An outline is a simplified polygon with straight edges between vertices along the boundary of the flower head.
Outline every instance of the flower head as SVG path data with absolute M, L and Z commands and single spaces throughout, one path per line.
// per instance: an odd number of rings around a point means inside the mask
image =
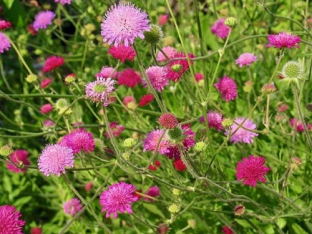
M 169 152 L 168 148 L 169 144 L 169 141 L 167 133 L 165 130 L 153 130 L 152 132 L 148 133 L 145 139 L 143 139 L 143 144 L 144 152 L 147 151 L 152 151 L 154 154 L 156 150 L 161 154 L 164 154 Z
M 146 94 L 142 96 L 139 102 L 139 106 L 141 107 L 146 105 L 154 100 L 154 96 L 151 94 Z
M 116 124 L 118 123 L 116 122 L 111 122 L 109 125 L 111 131 L 113 136 L 115 137 L 119 137 L 121 133 L 122 133 L 125 128 L 124 126 Z M 110 139 L 109 132 L 107 131 L 104 133 L 107 138 Z
M 136 100 L 135 99 L 133 96 L 125 96 L 123 100 L 123 104 L 126 106 L 130 103 L 134 102 L 134 104 Z
M 223 117 L 222 119 L 222 114 L 218 112 L 214 111 L 210 111 L 207 113 L 207 117 L 208 123 L 209 128 L 214 128 L 219 131 L 221 131 L 223 129 L 222 125 Z M 200 122 L 204 123 L 206 118 L 202 117 L 200 118 Z
M 304 131 L 304 127 L 302 123 L 299 119 L 292 118 L 290 121 L 290 123 L 291 127 L 295 129 L 299 132 L 303 132 Z M 307 125 L 307 129 L 310 130 L 312 130 L 312 125 L 308 123 Z
M 120 213 L 124 213 L 126 211 L 130 214 L 134 213 L 133 212 L 131 207 L 132 203 L 138 200 L 138 198 L 135 194 L 136 189 L 134 185 L 125 183 L 126 182 L 119 182 L 121 183 L 116 183 L 108 187 L 108 189 L 101 194 L 100 197 L 100 203 L 102 207 L 101 213 L 102 212 L 106 211 L 106 218 L 109 218 L 112 213 L 114 218 L 116 219 L 118 215 L 118 211 L 120 211 Z
M 2 206 L 0 206 L 0 233 L 5 234 L 23 234 L 22 229 L 25 224 L 25 221 L 18 219 L 22 216 L 19 211 L 18 212 L 14 206 L 4 205 Z
M 144 39 L 143 32 L 150 29 L 149 25 L 148 15 L 143 11 L 131 3 L 125 3 L 121 2 L 117 5 L 113 5 L 106 14 L 104 20 L 102 21 L 101 28 L 102 29 L 101 34 L 103 37 L 103 41 L 109 44 L 114 43 L 115 46 L 123 42 L 125 46 L 130 46 L 128 45 L 134 43 L 135 38 L 139 37 Z
M 72 0 L 54 0 L 57 4 L 59 2 L 63 5 L 68 4 L 72 4 L 71 3 Z
M 73 216 L 77 213 L 82 209 L 82 206 L 80 200 L 78 198 L 74 198 L 68 201 L 63 204 L 63 208 L 65 213 L 70 215 Z
M 250 53 L 244 53 L 240 55 L 236 61 L 235 59 L 235 63 L 239 65 L 239 67 L 243 67 L 244 65 L 249 66 L 249 65 L 257 60 L 257 58 L 254 54 Z
M 187 60 L 185 59 L 183 60 L 177 60 L 170 63 L 169 62 L 167 73 L 167 78 L 175 82 L 177 82 L 189 68 L 189 65 Z M 186 56 L 184 53 L 180 53 L 178 52 L 173 55 L 173 58 L 186 58 Z M 195 57 L 194 55 L 189 53 L 188 56 L 190 59 Z M 191 65 L 193 64 L 191 60 Z
M 0 20 L 0 30 L 6 29 L 11 27 L 12 24 L 9 22 L 4 20 Z
M 276 35 L 269 35 L 268 38 L 269 44 L 267 44 L 267 47 L 285 48 L 289 48 L 290 49 L 293 47 L 299 48 L 299 45 L 298 45 L 301 41 L 300 37 L 299 36 L 295 36 L 289 33 L 283 32 L 280 33 Z
M 110 105 L 111 101 L 109 98 L 112 92 L 115 91 L 114 85 L 115 83 L 115 81 L 110 78 L 105 79 L 101 78 L 96 79 L 98 80 L 86 84 L 86 97 L 91 99 L 94 102 L 102 102 L 104 106 Z
M 34 227 L 32 228 L 31 229 L 31 234 L 42 234 L 43 233 L 42 228 L 38 227 Z
M 29 24 L 27 27 L 27 31 L 32 35 L 33 35 L 33 36 L 37 34 L 37 31 L 34 29 L 33 24 Z
M 230 141 L 234 143 L 235 144 L 239 142 L 246 143 L 253 143 L 253 138 L 257 136 L 258 136 L 258 134 L 247 130 L 256 130 L 256 125 L 249 119 L 246 120 L 243 124 L 242 123 L 243 122 L 245 118 L 243 117 L 239 117 L 235 119 L 234 122 L 230 128 L 230 130 L 226 130 L 225 135 L 231 134 L 231 136 Z M 239 129 L 239 124 L 240 126 L 242 124 L 242 128 L 241 126 Z
M 174 163 L 173 163 L 176 170 L 181 171 L 181 172 L 186 170 L 187 168 L 187 167 L 183 162 L 181 159 L 177 159 L 179 160 L 175 160 Z
M 245 158 L 237 164 L 236 171 L 237 171 L 236 176 L 238 180 L 243 180 L 243 185 L 248 185 L 253 187 L 257 187 L 256 186 L 258 180 L 264 183 L 266 182 L 265 178 L 264 177 L 270 169 L 269 168 L 264 166 L 265 162 L 265 158 L 263 157 L 257 157 L 252 155 L 248 158 Z
M 7 50 L 8 51 L 11 46 L 11 44 L 7 36 L 4 34 L 0 32 L 0 53 L 4 53 L 4 50 Z
M 226 19 L 224 18 L 220 18 L 222 19 L 217 20 L 213 25 L 211 28 L 211 32 L 217 36 L 218 38 L 222 38 L 223 39 L 227 37 L 229 33 L 230 29 L 230 27 L 226 25 L 224 24 L 226 23 L 224 23 Z
M 224 226 L 223 225 L 222 232 L 224 234 L 233 234 L 235 233 L 231 230 L 233 229 L 228 228 L 230 227 Z
M 169 18 L 167 14 L 163 14 L 165 15 L 160 15 L 158 18 L 158 25 L 162 26 L 163 25 L 167 23 Z
M 45 79 L 41 81 L 40 85 L 42 89 L 44 89 L 48 87 L 53 81 L 53 79 L 49 78 L 45 78 Z
M 128 60 L 133 61 L 133 60 L 136 55 L 136 54 L 133 48 L 129 46 L 121 45 L 116 45 L 118 46 L 113 46 L 109 49 L 108 53 L 112 55 L 115 59 L 119 59 L 122 63 L 125 63 L 125 60 Z
M 163 48 L 162 47 L 162 51 L 166 54 L 169 59 L 172 59 L 177 52 L 176 49 L 170 46 L 168 46 Z M 157 55 L 157 61 L 165 61 L 167 60 L 165 56 L 164 56 L 162 52 L 159 51 Z
M 104 65 L 101 69 L 101 71 L 94 76 L 97 78 L 102 78 L 104 79 L 109 78 L 113 78 L 111 79 L 117 78 L 118 74 L 118 72 L 114 72 L 114 68 L 105 66 Z
M 231 100 L 234 100 L 237 96 L 237 86 L 235 82 L 232 78 L 225 76 L 222 78 L 218 78 L 218 83 L 215 83 L 214 85 L 217 89 L 221 95 L 221 98 L 225 99 L 226 101 L 227 102 Z
M 59 145 L 66 146 L 71 149 L 72 149 L 74 154 L 78 154 L 77 153 L 82 151 L 82 150 L 87 153 L 89 152 L 93 152 L 95 147 L 95 144 L 94 139 L 92 133 L 88 132 L 84 129 L 78 129 L 71 131 L 69 134 L 64 136 L 59 144 Z
M 173 114 L 169 113 L 165 113 L 163 114 L 162 114 L 158 120 L 160 124 L 161 125 L 167 129 L 171 129 L 176 127 L 178 125 L 178 121 L 176 117 Z
M 43 71 L 44 73 L 50 71 L 54 70 L 54 69 L 63 65 L 64 65 L 64 58 L 62 57 L 55 56 L 51 56 L 47 58 L 44 65 L 42 69 L 42 73 Z
M 40 29 L 46 29 L 48 25 L 50 25 L 52 24 L 52 20 L 55 18 L 55 14 L 51 11 L 40 11 L 35 17 L 35 21 L 33 22 L 33 26 L 36 31 L 38 31 Z
M 158 186 L 153 186 L 151 187 L 147 190 L 145 194 L 151 197 L 156 197 L 160 196 L 160 191 Z M 142 198 L 147 201 L 153 202 L 154 200 L 153 198 L 145 197 Z
M 166 77 L 167 73 L 167 68 L 163 67 L 155 66 L 151 66 L 153 67 L 149 67 L 146 71 L 146 74 L 150 82 L 154 89 L 160 92 L 164 89 L 165 86 L 169 84 L 169 83 Z M 147 87 L 147 83 L 146 80 L 143 79 L 142 81 L 142 85 L 146 87 Z
M 141 78 L 139 74 L 133 69 L 129 68 L 127 68 L 121 73 L 120 74 L 118 80 L 118 84 L 121 85 L 126 85 L 128 87 L 134 87 L 141 82 Z
M 7 168 L 12 172 L 18 173 L 27 171 L 25 167 L 19 168 L 20 167 L 16 167 L 20 165 L 20 164 L 25 165 L 30 165 L 30 162 L 28 158 L 28 152 L 25 150 L 16 150 L 10 154 L 9 158 L 13 163 L 8 162 L 7 164 Z M 18 165 L 16 166 L 14 164 Z
M 51 112 L 53 110 L 53 106 L 49 103 L 47 104 L 42 105 L 40 109 L 41 113 L 45 114 Z
M 53 121 L 49 120 L 44 120 L 43 124 L 45 128 L 53 127 L 55 124 Z
M 65 167 L 71 167 L 71 169 L 74 165 L 74 155 L 72 149 L 69 148 L 65 146 L 57 145 L 47 145 L 39 157 L 38 163 L 38 167 L 41 172 L 45 175 L 48 176 L 51 174 L 59 176 L 65 173 Z
M 204 80 L 204 75 L 201 73 L 195 73 L 195 78 L 196 82 L 199 82 L 200 80 Z

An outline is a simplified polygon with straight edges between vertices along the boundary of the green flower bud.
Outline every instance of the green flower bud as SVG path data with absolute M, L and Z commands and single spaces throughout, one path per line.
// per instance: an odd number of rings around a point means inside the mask
M 152 24 L 150 30 L 151 31 L 146 31 L 144 32 L 145 42 L 149 43 L 150 44 L 156 44 L 160 43 L 163 37 L 163 33 L 160 27 L 157 25 Z
M 169 130 L 168 133 L 169 137 L 173 140 L 182 140 L 184 135 L 183 136 L 183 132 L 181 128 L 177 127 L 174 128 Z
M 123 145 L 124 147 L 129 148 L 133 147 L 136 143 L 136 140 L 132 138 L 126 138 L 128 139 L 124 140 Z
M 172 71 L 177 72 L 181 71 L 183 67 L 182 66 L 181 64 L 174 64 L 171 68 Z
M 60 99 L 58 99 L 56 103 L 56 108 L 60 109 L 65 108 L 69 107 L 68 106 L 68 103 L 66 99 L 62 98 Z
M 173 194 L 177 196 L 181 195 L 182 193 L 182 191 L 178 189 L 174 188 L 172 191 Z
M 223 119 L 222 124 L 222 125 L 224 128 L 228 128 L 228 127 L 232 126 L 233 122 L 233 120 L 226 118 L 227 119 Z
M 188 220 L 188 225 L 193 229 L 197 228 L 196 227 L 196 221 L 194 220 Z
M 236 26 L 237 25 L 237 21 L 236 18 L 232 17 L 228 17 L 225 21 L 224 24 L 232 28 Z
M 105 146 L 102 140 L 98 138 L 95 138 L 94 141 L 95 143 L 95 147 L 101 151 L 102 152 L 104 152 L 104 148 Z
M 194 150 L 198 152 L 200 152 L 204 151 L 207 146 L 206 143 L 202 142 L 197 142 L 194 147 Z
M 12 146 L 6 145 L 5 145 L 1 147 L 0 150 L 0 155 L 4 156 L 6 157 L 10 155 L 13 151 L 11 147 Z
M 75 76 L 70 75 L 65 77 L 65 81 L 66 83 L 70 83 L 74 82 L 76 78 L 75 77 Z
M 36 75 L 32 74 L 31 74 L 26 77 L 26 81 L 29 83 L 35 82 L 38 78 Z
M 127 161 L 131 160 L 130 159 L 130 153 L 126 152 L 122 154 L 122 157 Z
M 180 207 L 178 205 L 174 204 L 170 206 L 169 206 L 168 210 L 170 211 L 168 212 L 175 214 L 173 213 L 178 213 L 180 209 Z

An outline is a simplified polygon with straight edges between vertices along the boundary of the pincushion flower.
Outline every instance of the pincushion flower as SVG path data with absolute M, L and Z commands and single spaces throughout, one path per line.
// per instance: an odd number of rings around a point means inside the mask
M 113 78 L 111 79 L 117 78 L 118 74 L 118 73 L 116 70 L 114 73 L 114 68 L 112 67 L 103 66 L 101 69 L 101 71 L 94 76 L 97 78 L 105 78 L 103 79 L 109 78 Z
M 235 233 L 231 230 L 233 229 L 228 228 L 230 227 L 224 226 L 223 225 L 222 232 L 224 234 L 233 234 Z
M 176 170 L 181 171 L 181 172 L 186 170 L 187 168 L 187 167 L 183 162 L 181 159 L 177 159 L 179 160 L 175 160 L 173 164 Z
M 40 29 L 46 29 L 48 25 L 50 25 L 52 24 L 52 20 L 55 18 L 55 14 L 51 11 L 40 11 L 35 17 L 35 21 L 33 23 L 33 27 L 37 32 Z
M 31 234 L 42 234 L 43 233 L 42 228 L 38 227 L 33 227 L 31 230 Z
M 194 77 L 195 77 L 196 82 L 198 82 L 202 80 L 204 80 L 204 75 L 201 73 L 195 73 Z
M 156 197 L 160 196 L 160 191 L 158 186 L 153 186 L 151 187 L 147 190 L 145 194 L 151 197 Z M 154 200 L 153 198 L 145 197 L 144 195 L 143 199 L 147 201 L 153 202 Z
M 158 18 L 158 25 L 162 26 L 163 25 L 167 23 L 169 19 L 168 15 L 166 14 L 162 15 L 161 14 Z
M 171 113 L 166 113 L 162 114 L 159 118 L 158 121 L 160 124 L 162 126 L 167 129 L 171 129 L 175 128 L 178 124 L 178 121 L 176 117 Z
M 82 209 L 82 206 L 80 200 L 78 198 L 74 198 L 68 201 L 63 204 L 63 209 L 65 213 L 70 215 L 73 216 L 77 213 Z
M 240 68 L 244 66 L 244 65 L 249 66 L 249 65 L 257 60 L 257 58 L 254 54 L 250 53 L 244 53 L 240 55 L 236 61 L 235 59 L 235 63 L 239 65 Z
M 217 89 L 221 95 L 221 98 L 225 99 L 226 101 L 227 102 L 231 100 L 234 100 L 237 96 L 237 86 L 235 82 L 232 78 L 225 76 L 222 78 L 218 78 L 218 83 L 215 83 L 214 85 Z
M 154 100 L 154 96 L 151 94 L 146 94 L 142 96 L 139 102 L 139 106 L 141 107 L 146 105 L 153 101 Z
M 134 87 L 141 82 L 141 78 L 139 74 L 133 69 L 129 68 L 128 68 L 123 71 L 123 72 L 119 74 L 118 83 L 120 85 L 126 85 L 128 87 Z
M 96 81 L 86 84 L 86 97 L 91 99 L 94 102 L 99 102 L 103 103 L 103 106 L 105 106 L 109 105 L 112 101 L 110 100 L 110 96 L 115 90 L 114 86 L 115 82 L 115 81 L 110 78 L 105 79 L 101 78 L 98 78 Z
M 92 133 L 89 132 L 82 128 L 83 129 L 77 129 L 72 131 L 67 135 L 65 135 L 59 143 L 59 145 L 66 146 L 71 149 L 72 149 L 74 154 L 76 154 L 79 152 L 83 151 L 86 153 L 93 152 L 95 147 L 95 144 L 94 139 Z
M 256 130 L 256 125 L 249 119 L 248 119 L 243 123 L 242 127 L 238 128 L 240 124 L 244 121 L 245 118 L 243 117 L 237 117 L 239 118 L 235 118 L 234 122 L 230 128 L 230 130 L 226 130 L 225 135 L 231 134 L 231 136 L 230 141 L 234 143 L 235 144 L 240 142 L 245 143 L 253 143 L 253 138 L 257 136 L 258 136 L 258 134 L 247 130 Z
M 8 51 L 11 46 L 11 45 L 10 41 L 6 35 L 0 32 L 0 53 L 4 53 L 5 49 L 6 50 Z
M 166 54 L 169 59 L 172 59 L 177 52 L 176 49 L 170 46 L 168 46 L 163 48 L 162 47 L 162 51 Z M 167 60 L 163 53 L 159 51 L 157 55 L 157 61 L 165 61 Z
M 8 162 L 7 164 L 7 168 L 12 172 L 18 173 L 27 171 L 25 167 L 20 168 L 18 167 L 17 166 L 24 165 L 28 166 L 29 164 L 30 166 L 30 160 L 29 162 L 28 155 L 29 153 L 25 150 L 16 150 L 10 154 L 9 159 L 15 163 Z M 16 167 L 15 165 L 14 165 L 15 164 L 17 165 Z
M 207 113 L 207 117 L 208 123 L 209 128 L 214 128 L 219 131 L 221 131 L 223 129 L 222 125 L 223 117 L 222 119 L 222 114 L 216 111 L 210 111 Z M 200 122 L 205 123 L 205 119 L 206 118 L 202 117 L 200 118 Z
M 110 128 L 113 136 L 115 137 L 119 137 L 120 135 L 123 131 L 125 129 L 124 126 L 117 124 L 117 122 L 111 122 L 109 125 Z M 109 139 L 110 139 L 110 136 L 108 131 L 107 131 L 103 134 Z
M 52 111 L 53 110 L 53 106 L 49 103 L 47 104 L 42 105 L 40 109 L 41 113 L 46 114 Z
M 101 24 L 101 34 L 103 37 L 103 41 L 116 46 L 122 43 L 126 46 L 129 46 L 129 44 L 133 44 L 135 39 L 138 37 L 144 39 L 143 31 L 149 31 L 150 28 L 148 24 L 149 24 L 148 16 L 145 12 L 138 8 L 132 3 L 128 3 L 120 2 L 118 5 L 116 4 L 112 6 L 106 14 L 104 19 Z
M 257 182 L 260 181 L 264 183 L 266 182 L 266 181 L 264 177 L 270 169 L 269 168 L 264 166 L 265 162 L 265 158 L 263 157 L 257 157 L 253 155 L 252 155 L 248 158 L 243 158 L 243 160 L 239 162 L 238 163 L 236 169 L 237 173 L 236 174 L 238 180 L 243 180 L 243 185 L 248 185 L 252 187 L 256 187 Z
M 65 168 L 68 167 L 72 168 L 74 165 L 74 157 L 73 150 L 65 146 L 57 145 L 47 145 L 39 157 L 38 164 L 39 171 L 41 171 L 44 175 L 48 176 L 51 174 L 59 176 L 65 173 Z
M 41 81 L 40 85 L 42 89 L 44 89 L 48 87 L 53 81 L 53 79 L 49 78 L 45 78 L 45 79 Z
M 169 84 L 169 83 L 166 77 L 167 73 L 167 69 L 166 67 L 152 66 L 153 67 L 149 67 L 146 71 L 146 74 L 150 82 L 154 89 L 160 92 L 164 89 L 165 86 Z M 146 80 L 143 79 L 142 81 L 142 85 L 145 87 L 148 87 Z
M 220 18 L 222 19 L 217 20 L 213 25 L 211 28 L 211 32 L 217 36 L 218 38 L 222 38 L 223 39 L 227 37 L 229 33 L 230 29 L 230 27 L 226 25 L 224 24 L 226 23 L 224 23 L 226 19 L 224 18 Z
M 290 49 L 293 47 L 299 48 L 299 45 L 298 45 L 301 41 L 300 37 L 299 36 L 295 36 L 289 33 L 283 32 L 278 33 L 280 34 L 274 35 L 269 35 L 268 38 L 269 44 L 265 45 L 268 47 L 284 48 L 288 48 Z
M 54 0 L 57 4 L 59 2 L 63 5 L 68 4 L 72 4 L 71 3 L 72 0 Z
M 118 46 L 113 46 L 109 49 L 108 53 L 112 55 L 115 59 L 119 59 L 122 63 L 125 63 L 125 60 L 128 60 L 133 61 L 136 54 L 133 48 L 129 46 L 121 45 L 116 45 Z
M 167 133 L 165 130 L 153 130 L 152 132 L 148 133 L 145 139 L 143 139 L 143 151 L 151 151 L 154 153 L 156 152 L 156 148 L 160 154 L 164 154 L 169 152 L 168 148 L 169 146 L 169 141 Z
M 102 207 L 101 213 L 102 212 L 106 211 L 106 218 L 109 218 L 111 214 L 113 214 L 113 218 L 116 219 L 118 215 L 118 211 L 121 213 L 125 213 L 126 211 L 130 214 L 134 213 L 133 212 L 131 207 L 132 203 L 138 200 L 138 198 L 135 194 L 136 189 L 134 185 L 123 182 L 119 182 L 121 183 L 116 183 L 108 187 L 108 189 L 103 192 L 100 196 L 100 204 Z
M 290 123 L 291 127 L 295 129 L 299 132 L 303 132 L 304 131 L 304 127 L 302 123 L 299 119 L 292 118 L 291 120 L 290 118 Z M 307 125 L 307 129 L 310 130 L 312 130 L 312 126 L 309 122 Z
M 6 29 L 11 27 L 12 24 L 9 22 L 4 20 L 0 20 L 0 30 Z
M 55 56 L 51 56 L 47 58 L 44 65 L 42 69 L 42 73 L 43 71 L 44 73 L 50 71 L 54 70 L 54 69 L 63 65 L 64 65 L 64 59 L 63 57 Z
M 7 205 L 3 205 L 1 206 L 0 207 L 0 233 L 3 234 L 23 234 L 22 229 L 25 224 L 25 222 L 24 220 L 20 220 L 21 215 L 22 216 L 20 212 L 16 210 L 17 209 L 13 206 Z
M 167 73 L 167 78 L 175 82 L 177 82 L 189 68 L 189 65 L 187 60 L 185 59 L 181 60 L 177 60 L 170 63 L 169 62 Z M 174 54 L 172 58 L 186 58 L 186 56 L 184 53 L 180 53 L 178 52 Z M 189 53 L 188 56 L 190 59 L 195 57 L 193 54 Z M 193 64 L 192 60 L 191 62 L 191 66 Z

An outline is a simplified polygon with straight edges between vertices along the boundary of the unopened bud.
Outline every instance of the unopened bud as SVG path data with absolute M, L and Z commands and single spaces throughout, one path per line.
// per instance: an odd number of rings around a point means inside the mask
M 272 93 L 276 91 L 277 90 L 274 84 L 275 83 L 270 83 L 272 84 L 264 84 L 261 89 L 261 92 L 266 93 Z
M 229 17 L 225 20 L 224 24 L 232 28 L 236 26 L 237 24 L 237 19 L 233 17 Z
M 135 145 L 137 141 L 133 138 L 128 138 L 124 140 L 123 145 L 123 146 L 127 148 L 131 148 L 131 147 L 135 146 Z
M 194 220 L 188 220 L 188 225 L 193 229 L 197 228 L 196 227 L 196 221 Z
M 178 213 L 180 209 L 180 207 L 178 205 L 174 204 L 170 206 L 169 206 L 168 210 L 170 211 L 168 212 L 175 214 L 173 213 Z
M 7 145 L 5 145 L 1 147 L 0 150 L 0 155 L 4 156 L 5 157 L 9 156 L 13 151 L 11 146 Z
M 122 154 L 122 157 L 127 161 L 131 160 L 130 159 L 130 153 L 126 152 Z
M 145 31 L 144 34 L 144 39 L 147 43 L 155 45 L 156 44 L 160 43 L 162 38 L 163 38 L 163 34 L 162 30 L 158 25 L 152 24 L 150 28 L 150 31 Z
M 173 64 L 175 65 L 171 66 L 171 70 L 175 72 L 180 72 L 182 69 L 183 68 L 181 64 Z
M 207 146 L 206 143 L 202 142 L 197 142 L 194 147 L 194 150 L 198 152 L 201 152 L 205 150 Z
M 36 75 L 32 74 L 31 74 L 26 77 L 26 81 L 29 83 L 35 82 L 38 78 Z
M 234 214 L 238 216 L 239 216 L 243 215 L 245 211 L 245 207 L 244 206 L 240 204 L 240 205 L 235 206 L 234 210 Z
M 223 118 L 222 125 L 224 128 L 228 128 L 232 126 L 233 122 L 234 121 L 228 118 L 225 118 L 224 120 Z

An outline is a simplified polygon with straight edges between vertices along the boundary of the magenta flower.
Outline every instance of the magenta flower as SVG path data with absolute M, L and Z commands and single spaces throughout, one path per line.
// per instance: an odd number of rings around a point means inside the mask
M 0 20 L 0 30 L 6 29 L 11 27 L 12 24 L 9 22 L 4 20 Z
M 115 137 L 119 137 L 120 135 L 123 131 L 125 129 L 124 126 L 116 124 L 118 123 L 116 122 L 111 122 L 109 125 L 110 128 L 113 136 Z M 107 131 L 104 133 L 107 138 L 110 139 L 110 137 L 108 131 Z
M 130 103 L 135 103 L 136 101 L 134 97 L 132 96 L 125 96 L 123 100 L 123 104 L 126 106 Z
M 63 5 L 68 4 L 72 4 L 71 3 L 72 0 L 54 0 L 57 4 L 59 2 Z
M 243 67 L 244 65 L 249 66 L 249 65 L 257 60 L 257 58 L 254 54 L 250 53 L 244 53 L 240 55 L 236 61 L 235 59 L 235 63 L 239 65 L 239 67 Z
M 303 132 L 304 131 L 304 127 L 302 123 L 299 119 L 292 118 L 290 121 L 290 123 L 291 127 L 295 129 L 299 132 Z M 308 123 L 307 125 L 307 129 L 310 130 L 312 130 L 312 125 Z
M 104 79 L 109 78 L 113 78 L 111 79 L 117 78 L 118 74 L 118 73 L 116 70 L 114 73 L 114 68 L 110 67 L 103 66 L 100 72 L 95 75 L 96 78 L 102 78 Z
M 40 85 L 42 89 L 44 89 L 48 87 L 53 81 L 53 79 L 49 78 L 45 78 L 45 79 L 41 81 Z
M 221 131 L 223 129 L 222 122 L 223 121 L 222 114 L 216 111 L 210 111 L 207 113 L 207 117 L 208 123 L 209 128 L 214 128 L 219 131 Z M 200 122 L 205 123 L 205 119 L 206 118 L 202 117 L 200 118 Z
M 63 63 L 65 62 L 63 57 L 53 56 L 51 56 L 47 58 L 42 69 L 42 72 L 46 72 L 51 71 L 65 64 Z
M 115 59 L 119 59 L 122 63 L 125 63 L 125 60 L 128 60 L 133 61 L 136 54 L 133 48 L 129 46 L 121 45 L 116 45 L 118 46 L 113 46 L 109 49 L 108 53 L 112 55 Z
M 204 75 L 201 73 L 195 73 L 194 77 L 195 77 L 196 82 L 199 82 L 200 80 L 204 80 Z
M 225 76 L 222 78 L 218 78 L 218 83 L 215 83 L 214 85 L 217 89 L 221 95 L 221 98 L 225 99 L 226 101 L 227 102 L 231 100 L 234 100 L 237 96 L 237 86 L 235 82 L 232 78 Z
M 12 172 L 18 173 L 27 171 L 25 167 L 20 168 L 18 167 L 16 167 L 22 165 L 30 165 L 30 160 L 29 162 L 28 155 L 29 153 L 25 150 L 16 150 L 10 154 L 9 158 L 14 164 L 12 163 L 10 162 L 7 163 L 7 168 Z M 14 165 L 15 163 L 17 166 Z
M 226 25 L 224 24 L 226 23 L 224 23 L 226 19 L 224 18 L 220 18 L 222 19 L 217 20 L 213 25 L 211 28 L 211 32 L 217 36 L 218 38 L 222 38 L 223 39 L 227 37 L 229 33 L 230 29 L 230 27 Z
M 162 49 L 165 54 L 166 54 L 169 59 L 172 59 L 177 52 L 176 49 L 170 46 L 168 46 L 163 48 Z M 157 55 L 157 61 L 165 61 L 167 60 L 165 56 L 164 56 L 162 52 L 159 51 Z
M 230 134 L 231 134 L 231 136 L 230 141 L 234 143 L 235 144 L 239 142 L 246 143 L 253 143 L 253 138 L 257 136 L 258 136 L 258 134 L 250 131 L 248 130 L 256 130 L 256 125 L 249 119 L 248 119 L 243 123 L 242 127 L 238 128 L 240 124 L 244 121 L 245 118 L 243 117 L 239 117 L 235 119 L 233 124 L 232 125 L 230 130 L 226 130 L 225 134 L 226 136 Z
M 177 82 L 183 75 L 187 70 L 188 72 L 189 66 L 188 61 L 185 59 L 181 60 L 177 60 L 170 63 L 169 62 L 167 73 L 167 78 L 175 82 Z M 172 58 L 186 58 L 186 56 L 184 53 L 180 53 L 178 52 L 174 54 Z M 189 53 L 188 55 L 190 59 L 195 57 L 193 54 Z M 192 60 L 191 62 L 191 66 L 193 64 Z
M 123 71 L 123 72 L 119 74 L 118 83 L 120 85 L 126 85 L 128 87 L 134 87 L 141 82 L 141 78 L 139 74 L 133 69 L 132 68 L 128 68 Z
M 169 152 L 168 148 L 169 144 L 169 139 L 166 131 L 164 130 L 153 130 L 152 132 L 148 133 L 145 139 L 143 139 L 143 151 L 152 151 L 154 154 L 155 152 L 159 141 L 158 151 L 160 154 L 164 154 Z
M 153 67 L 149 67 L 146 71 L 146 74 L 150 82 L 154 89 L 160 92 L 164 89 L 165 86 L 169 84 L 169 83 L 166 77 L 167 73 L 167 69 L 166 67 L 152 66 Z M 142 81 L 142 85 L 145 87 L 148 87 L 146 80 L 143 79 Z
M 57 144 L 55 145 L 47 145 L 39 157 L 38 163 L 38 167 L 41 172 L 45 175 L 48 176 L 51 174 L 59 176 L 65 173 L 65 167 L 70 167 L 71 169 L 74 165 L 74 155 L 72 149 L 69 148 L 65 146 L 62 146 Z
M 86 153 L 94 151 L 95 145 L 94 139 L 92 133 L 88 132 L 84 129 L 83 128 L 81 129 L 77 129 L 72 131 L 67 135 L 64 136 L 59 144 L 59 145 L 66 146 L 71 149 L 72 149 L 74 154 L 77 154 L 78 152 L 85 151 Z
M 8 38 L 5 34 L 0 32 L 0 53 L 4 53 L 4 50 L 7 50 L 8 51 L 11 46 L 11 44 Z
M 160 191 L 158 186 L 153 186 L 151 187 L 147 190 L 145 194 L 151 197 L 156 197 L 160 196 Z M 147 201 L 153 202 L 154 200 L 153 198 L 145 197 L 144 195 L 143 199 Z
M 98 78 L 96 81 L 86 84 L 86 97 L 91 99 L 91 101 L 96 102 L 102 102 L 103 104 L 103 106 L 107 106 L 111 103 L 110 96 L 115 90 L 114 86 L 115 82 L 115 81 L 110 78 L 105 79 L 101 78 Z
M 102 212 L 106 211 L 106 218 L 109 218 L 111 214 L 113 214 L 113 218 L 116 219 L 118 215 L 118 211 L 120 211 L 120 213 L 125 213 L 126 210 L 129 214 L 132 214 L 133 212 L 131 207 L 132 203 L 138 200 L 138 197 L 135 196 L 135 193 L 136 189 L 134 185 L 125 183 L 126 182 L 119 182 L 121 183 L 116 183 L 108 187 L 108 189 L 101 194 L 100 197 L 100 203 L 102 207 L 101 213 Z
M 73 216 L 77 213 L 82 209 L 82 206 L 80 200 L 78 198 L 74 198 L 68 201 L 63 204 L 63 209 L 65 213 L 70 215 Z
M 35 21 L 33 23 L 33 27 L 37 32 L 40 29 L 46 29 L 48 25 L 50 25 L 52 24 L 52 20 L 55 18 L 55 14 L 51 11 L 40 11 L 35 17 Z
M 163 25 L 167 23 L 169 19 L 168 15 L 164 14 L 165 15 L 160 15 L 158 18 L 158 25 L 162 26 Z
M 264 177 L 270 169 L 269 168 L 264 166 L 265 162 L 265 158 L 263 157 L 256 157 L 252 155 L 248 158 L 243 158 L 243 160 L 239 162 L 238 163 L 236 169 L 237 173 L 236 174 L 237 180 L 243 180 L 243 185 L 250 185 L 248 186 L 256 187 L 257 182 L 258 180 L 264 183 L 266 182 L 265 178 Z
M 7 205 L 3 205 L 1 206 L 0 207 L 0 233 L 3 234 L 23 234 L 22 229 L 25 224 L 25 222 L 26 221 L 18 219 L 22 216 L 19 211 L 18 212 L 14 206 Z
M 301 41 L 300 37 L 299 36 L 295 36 L 289 33 L 283 32 L 280 33 L 276 35 L 269 35 L 268 38 L 269 44 L 267 44 L 267 47 L 285 48 L 289 48 L 290 49 L 293 47 L 299 48 L 299 45 L 298 45 Z
M 151 94 L 146 94 L 142 96 L 139 102 L 139 106 L 141 107 L 146 105 L 153 101 L 154 100 L 154 96 Z
M 128 45 L 134 43 L 135 38 L 139 37 L 144 39 L 143 31 L 150 31 L 148 16 L 144 11 L 143 11 L 131 3 L 120 2 L 118 5 L 113 5 L 106 14 L 104 20 L 102 21 L 101 28 L 102 29 L 101 34 L 103 37 L 103 41 L 109 44 L 114 43 L 115 46 L 123 42 L 125 46 L 130 46 Z
M 47 104 L 42 105 L 40 109 L 41 113 L 46 114 L 52 111 L 53 110 L 53 106 L 49 103 Z
M 44 127 L 48 128 L 54 126 L 55 124 L 53 121 L 49 120 L 45 120 L 43 123 Z

